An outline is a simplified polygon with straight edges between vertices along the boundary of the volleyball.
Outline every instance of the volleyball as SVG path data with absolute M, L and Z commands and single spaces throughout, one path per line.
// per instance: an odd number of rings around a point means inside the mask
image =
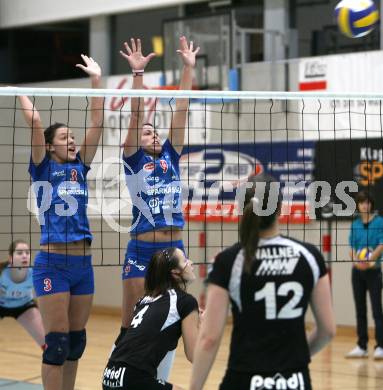
M 374 266 L 375 262 L 370 262 L 369 259 L 371 255 L 372 251 L 370 248 L 364 248 L 357 251 L 357 261 L 355 267 L 361 270 L 365 270 Z
M 357 38 L 362 37 L 368 34 L 372 31 L 379 20 L 379 13 L 373 1 L 369 0 L 341 0 L 335 8 L 335 15 L 340 31 L 346 36 L 352 38 Z

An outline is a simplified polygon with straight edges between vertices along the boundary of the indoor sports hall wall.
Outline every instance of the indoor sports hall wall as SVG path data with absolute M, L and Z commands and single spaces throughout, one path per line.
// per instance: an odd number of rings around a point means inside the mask
M 9 27 L 23 26 L 31 24 L 36 24 L 57 21 L 69 20 L 101 15 L 108 15 L 123 12 L 130 12 L 138 10 L 152 9 L 154 6 L 158 8 L 189 3 L 199 2 L 201 0 L 141 0 L 138 2 L 135 0 L 110 0 L 106 2 L 102 0 L 83 0 L 79 2 L 75 0 L 69 0 L 64 3 L 58 3 L 45 0 L 35 0 L 32 5 L 25 4 L 24 0 L 12 0 L 12 2 L 5 0 L 0 0 L 0 27 L 4 28 Z
M 209 106 L 199 103 L 191 105 L 191 118 L 187 138 L 194 148 L 221 150 L 228 167 L 238 165 L 237 161 L 231 160 L 233 154 L 250 157 L 260 156 L 256 163 L 256 167 L 264 166 L 268 170 L 273 161 L 262 155 L 262 150 L 280 145 L 296 152 L 312 148 L 311 156 L 315 155 L 315 146 L 297 148 L 296 142 L 317 140 L 319 132 L 309 126 L 310 132 L 306 132 L 302 125 L 302 103 L 289 103 L 288 107 L 282 102 L 261 101 L 241 103 L 238 116 L 238 101 L 226 101 Z M 1 111 L 0 122 L 3 132 L 0 142 L 1 179 L 0 194 L 1 225 L 0 244 L 2 249 L 7 248 L 13 231 L 15 239 L 20 237 L 30 239 L 33 248 L 38 249 L 38 224 L 26 207 L 29 184 L 27 169 L 30 152 L 30 131 L 26 128 L 20 112 L 15 110 L 15 98 L 0 98 Z M 100 219 L 100 209 L 95 206 L 93 218 L 90 210 L 92 229 L 95 233 L 94 250 L 94 264 L 104 266 L 95 268 L 96 286 L 95 305 L 119 308 L 121 301 L 120 267 L 129 233 L 116 233 L 112 224 Z M 351 296 L 351 264 L 343 261 L 348 260 L 347 239 L 350 221 L 338 221 L 333 232 L 333 258 L 332 273 L 335 310 L 338 324 L 354 325 L 354 312 Z M 112 161 L 109 171 L 101 171 L 101 176 L 109 182 L 109 192 L 119 204 L 120 210 L 124 197 L 117 196 L 124 191 L 124 180 L 119 184 L 114 180 L 119 168 L 120 141 L 125 136 L 119 132 L 120 119 L 127 115 L 130 107 L 127 101 L 122 107 L 118 102 L 107 101 L 105 115 L 106 125 L 102 151 L 97 155 L 90 179 L 90 187 L 96 182 L 95 177 L 100 170 L 101 163 L 113 157 L 117 161 Z M 235 222 L 226 223 L 206 221 L 196 218 L 185 228 L 185 242 L 189 249 L 190 258 L 198 262 L 210 261 L 221 247 L 230 245 L 237 240 L 237 226 Z M 78 98 L 55 98 L 53 102 L 48 98 L 37 98 L 36 103 L 46 124 L 56 121 L 68 122 L 79 140 L 88 116 L 86 110 L 88 101 Z M 289 236 L 304 239 L 320 247 L 322 234 L 327 230 L 324 221 L 313 221 L 305 224 L 286 224 L 282 226 Z M 264 64 L 252 64 L 244 70 L 242 82 L 249 89 L 256 89 L 256 85 L 267 90 L 267 72 Z M 88 87 L 87 80 L 69 80 L 68 81 L 39 84 L 38 87 Z M 242 179 L 250 173 L 246 170 L 240 173 L 224 171 L 222 167 L 215 174 L 216 178 L 229 175 L 233 180 Z M 299 86 L 299 62 L 293 62 L 290 67 L 290 82 Z M 105 87 L 116 88 L 126 76 L 116 76 L 105 79 Z M 160 130 L 168 127 L 167 114 L 161 113 L 157 119 Z M 315 123 L 309 116 L 316 117 L 318 109 L 312 106 L 313 114 L 306 112 L 305 122 L 312 127 Z M 259 145 L 254 155 L 248 150 L 239 148 L 239 144 Z M 123 226 L 129 226 L 129 216 L 121 213 L 119 223 Z M 197 181 L 201 168 L 196 172 L 186 171 L 187 177 Z M 147 76 L 149 86 L 156 86 L 158 75 Z M 217 165 L 215 159 L 202 161 L 205 167 Z M 198 295 L 201 288 L 201 279 L 192 289 Z M 163 111 L 170 111 L 169 104 L 156 106 Z M 127 201 L 125 213 L 131 207 Z M 202 238 L 200 233 L 206 230 L 206 236 Z M 13 186 L 14 198 L 9 197 Z M 321 133 L 322 138 L 332 138 Z M 189 153 L 189 161 L 194 157 Z M 204 127 L 209 129 L 205 135 Z M 13 209 L 13 218 L 9 217 Z M 241 161 L 241 167 L 246 165 Z M 303 172 L 297 171 L 297 176 Z

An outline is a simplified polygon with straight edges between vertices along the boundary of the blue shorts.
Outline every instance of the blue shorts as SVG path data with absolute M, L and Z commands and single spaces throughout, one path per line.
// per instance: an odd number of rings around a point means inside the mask
M 185 252 L 183 242 L 182 240 L 163 242 L 149 242 L 133 239 L 128 242 L 122 274 L 122 280 L 133 278 L 144 278 L 146 274 L 147 268 L 152 257 L 156 252 L 171 247 L 176 247 Z
M 90 255 L 86 256 L 76 256 L 51 253 L 41 251 L 36 254 L 33 269 L 33 282 L 35 291 L 37 297 L 57 293 L 68 292 L 72 295 L 85 295 L 94 293 L 94 279 L 92 263 L 92 258 Z

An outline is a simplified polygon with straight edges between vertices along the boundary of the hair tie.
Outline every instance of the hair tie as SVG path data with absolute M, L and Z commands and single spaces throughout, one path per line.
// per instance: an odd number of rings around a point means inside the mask
M 169 263 L 170 261 L 170 257 L 167 249 L 164 249 L 162 252 L 162 254 Z

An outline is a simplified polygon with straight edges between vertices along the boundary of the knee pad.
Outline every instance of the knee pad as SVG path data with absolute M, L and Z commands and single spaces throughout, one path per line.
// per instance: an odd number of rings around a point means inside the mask
M 69 352 L 69 337 L 68 333 L 50 332 L 45 337 L 45 341 L 46 345 L 45 349 L 43 353 L 43 363 L 51 365 L 62 366 L 67 359 Z
M 80 331 L 70 331 L 69 334 L 69 342 L 70 348 L 67 360 L 74 361 L 79 360 L 83 354 L 84 351 L 86 346 L 86 330 L 84 329 Z

